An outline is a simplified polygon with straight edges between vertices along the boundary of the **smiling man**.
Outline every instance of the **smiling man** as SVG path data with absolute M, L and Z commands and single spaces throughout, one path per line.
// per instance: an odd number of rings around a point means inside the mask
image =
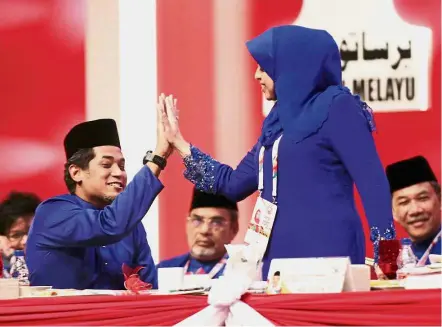
M 78 124 L 65 137 L 64 144 L 67 160 L 64 173 L 65 182 L 70 194 L 62 195 L 46 200 L 38 207 L 29 233 L 26 256 L 30 274 L 31 286 L 48 285 L 55 288 L 94 289 L 124 289 L 123 263 L 131 267 L 143 266 L 139 277 L 144 281 L 156 285 L 157 279 L 155 267 L 147 240 L 145 231 L 141 221 L 149 209 L 152 203 L 163 187 L 158 178 L 161 169 L 165 167 L 167 157 L 170 153 L 170 148 L 162 133 L 161 124 L 158 124 L 158 138 L 156 150 L 148 153 L 144 159 L 144 165 L 128 185 L 124 159 L 121 149 L 116 123 L 110 119 L 102 119 Z
M 418 156 L 391 164 L 386 169 L 387 176 L 389 180 L 392 197 L 393 214 L 395 221 L 399 223 L 407 232 L 413 242 L 413 250 L 417 258 L 423 263 L 429 263 L 428 254 L 441 254 L 441 188 L 434 173 L 425 158 L 421 156 Z
M 237 204 L 221 196 L 204 193 L 194 189 L 190 211 L 187 219 L 186 230 L 187 238 L 190 252 L 159 263 L 157 268 L 176 267 L 184 267 L 185 274 L 204 274 L 208 275 L 210 279 L 219 277 L 223 274 L 227 258 L 225 244 L 230 244 L 238 231 L 238 211 Z

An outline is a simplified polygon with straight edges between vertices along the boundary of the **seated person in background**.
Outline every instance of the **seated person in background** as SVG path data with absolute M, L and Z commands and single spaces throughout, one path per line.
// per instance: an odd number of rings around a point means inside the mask
M 228 200 L 224 197 L 211 194 L 204 193 L 194 189 L 193 198 L 186 227 L 187 238 L 190 251 L 191 252 L 160 262 L 156 268 L 175 267 L 184 267 L 185 274 L 208 274 L 210 279 L 217 278 L 222 275 L 224 270 L 227 259 L 227 253 L 224 245 L 231 243 L 237 233 L 239 228 L 238 219 L 238 209 L 237 204 Z
M 24 251 L 27 239 L 28 231 L 37 207 L 41 201 L 34 193 L 12 192 L 0 203 L 0 252 L 3 258 L 4 269 L 3 274 L 4 277 L 11 277 L 11 262 L 16 262 L 16 256 L 24 257 Z M 27 278 L 27 266 L 22 265 L 22 269 L 26 271 L 22 271 L 23 277 Z M 12 277 L 16 277 L 19 272 L 15 270 Z
M 124 289 L 123 264 L 133 268 L 140 266 L 144 267 L 139 274 L 141 280 L 155 286 L 157 282 L 155 265 L 152 258 L 145 231 L 141 221 L 146 214 L 154 200 L 163 188 L 158 176 L 165 165 L 165 159 L 159 160 L 157 156 L 168 157 L 170 147 L 158 129 L 156 151 L 145 158 L 145 164 L 128 185 L 124 159 L 121 149 L 116 122 L 111 119 L 100 119 L 77 124 L 66 136 L 64 142 L 67 163 L 65 165 L 65 182 L 70 193 L 48 199 L 38 207 L 28 237 L 26 256 L 32 286 L 50 286 L 61 289 Z
M 386 167 L 387 176 L 389 180 L 392 197 L 393 214 L 394 220 L 400 224 L 407 232 L 412 242 L 412 248 L 420 264 L 429 264 L 429 254 L 441 254 L 441 188 L 433 172 L 426 159 L 422 156 L 418 156 L 394 163 Z

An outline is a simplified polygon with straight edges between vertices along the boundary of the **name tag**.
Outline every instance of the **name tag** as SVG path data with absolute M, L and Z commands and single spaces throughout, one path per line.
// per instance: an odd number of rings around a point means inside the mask
M 277 209 L 276 205 L 260 197 L 258 197 L 257 201 L 254 208 L 251 220 L 250 220 L 246 234 L 244 239 L 245 243 L 254 246 L 261 256 L 261 258 L 263 257 L 267 247 L 276 215 Z

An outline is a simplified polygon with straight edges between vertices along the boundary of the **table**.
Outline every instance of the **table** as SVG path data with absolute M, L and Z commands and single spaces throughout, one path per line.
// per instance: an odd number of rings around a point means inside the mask
M 245 295 L 242 300 L 276 325 L 360 325 L 378 325 L 391 326 L 400 325 L 441 326 L 441 289 L 436 290 L 406 290 L 361 292 L 334 294 Z M 71 325 L 104 325 L 108 326 L 125 325 L 135 326 L 140 325 L 174 325 L 207 306 L 207 296 L 187 295 L 123 295 L 121 296 L 93 296 L 34 298 L 0 301 L 0 325 Z

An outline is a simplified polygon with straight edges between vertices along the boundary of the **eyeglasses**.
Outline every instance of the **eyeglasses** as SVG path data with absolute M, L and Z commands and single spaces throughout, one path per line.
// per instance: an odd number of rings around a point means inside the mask
M 198 228 L 202 227 L 204 224 L 208 224 L 209 228 L 214 229 L 219 229 L 225 227 L 227 224 L 227 220 L 223 218 L 219 217 L 218 219 L 218 217 L 207 219 L 200 217 L 188 217 L 188 222 L 190 222 L 191 223 L 193 227 Z

